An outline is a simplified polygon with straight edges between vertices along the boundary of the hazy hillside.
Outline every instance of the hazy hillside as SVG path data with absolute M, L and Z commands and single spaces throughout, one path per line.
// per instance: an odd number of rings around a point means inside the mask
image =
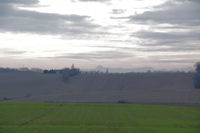
M 60 80 L 59 76 L 54 74 L 48 74 L 50 75 L 40 73 L 32 72 L 1 72 L 0 75 L 0 99 L 5 98 L 3 97 L 12 98 L 27 97 L 39 95 L 43 95 L 51 93 L 52 91 L 53 90 L 61 86 L 62 82 Z
M 136 103 L 200 103 L 200 90 L 193 88 L 193 73 L 139 73 L 117 74 L 97 74 L 93 73 L 82 74 L 78 76 L 74 77 L 69 81 L 65 83 L 61 81 L 61 76 L 58 74 L 46 74 L 30 72 L 0 72 L 0 100 L 29 101 L 53 101 L 76 102 L 116 102 L 120 100 Z

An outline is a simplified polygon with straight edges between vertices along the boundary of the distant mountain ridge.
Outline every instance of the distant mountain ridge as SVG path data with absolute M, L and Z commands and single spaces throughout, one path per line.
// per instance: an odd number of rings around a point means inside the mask
M 193 72 L 196 70 L 192 67 L 188 67 L 176 69 L 155 69 L 152 67 L 147 66 L 145 67 L 129 68 L 113 68 L 105 67 L 101 65 L 98 65 L 96 68 L 92 69 L 80 69 L 83 71 L 92 71 L 105 72 L 107 71 L 113 73 L 121 73 L 136 72 L 155 72 L 160 71 L 167 72 L 171 71 L 174 72 L 180 71 L 185 72 Z

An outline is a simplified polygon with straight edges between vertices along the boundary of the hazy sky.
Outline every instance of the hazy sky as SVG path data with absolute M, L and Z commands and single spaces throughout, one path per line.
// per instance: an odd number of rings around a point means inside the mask
M 127 68 L 149 66 L 157 68 L 178 68 L 192 66 L 195 62 L 200 61 L 200 1 L 196 0 L 0 0 L 0 67 L 29 67 L 60 68 L 69 66 L 73 63 L 77 66 L 83 68 L 91 68 L 100 64 L 106 67 L 123 67 Z

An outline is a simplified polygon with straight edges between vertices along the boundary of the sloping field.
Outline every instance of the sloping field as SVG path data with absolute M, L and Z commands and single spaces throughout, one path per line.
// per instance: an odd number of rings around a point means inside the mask
M 58 103 L 16 103 L 0 102 L 0 133 L 200 133 L 200 108 L 190 107 L 181 107 L 150 105 L 120 104 L 80 104 L 78 103 L 74 104 L 70 103 L 66 104 Z
M 193 89 L 193 73 L 138 73 L 116 74 L 109 74 L 87 73 L 79 75 L 70 79 L 68 82 L 64 83 L 61 78 L 61 75 L 57 74 L 46 74 L 30 72 L 0 72 L 0 100 L 9 101 L 13 101 L 50 102 L 114 102 L 123 101 L 131 103 L 182 103 L 187 104 L 196 103 L 200 103 L 200 89 Z

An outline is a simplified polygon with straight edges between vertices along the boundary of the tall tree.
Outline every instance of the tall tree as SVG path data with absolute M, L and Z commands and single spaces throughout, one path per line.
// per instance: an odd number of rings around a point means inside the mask
M 196 70 L 195 68 L 196 71 L 194 79 L 194 84 L 195 88 L 199 88 L 200 90 L 200 62 L 199 62 L 195 64 Z

